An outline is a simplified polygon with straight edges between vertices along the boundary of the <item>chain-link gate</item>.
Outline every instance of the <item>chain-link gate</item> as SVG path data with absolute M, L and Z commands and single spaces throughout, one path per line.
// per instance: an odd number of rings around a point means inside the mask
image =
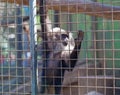
M 120 95 L 120 64 L 119 66 L 120 58 L 120 44 L 119 46 L 120 38 L 120 32 L 119 34 L 120 26 L 120 0 L 56 0 L 0 0 L 0 95 Z

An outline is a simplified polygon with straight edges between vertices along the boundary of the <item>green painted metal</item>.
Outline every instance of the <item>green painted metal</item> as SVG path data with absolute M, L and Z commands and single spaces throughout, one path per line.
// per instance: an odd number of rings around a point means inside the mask
M 29 0 L 29 2 L 30 8 L 29 6 L 30 10 L 30 13 L 29 11 L 30 14 L 29 13 L 30 18 L 30 39 L 31 37 L 30 44 L 30 49 L 32 57 L 32 62 L 31 60 L 32 67 L 31 65 L 32 73 L 32 79 L 31 90 L 32 94 L 31 92 L 32 95 L 37 95 L 38 90 L 37 92 L 38 89 L 37 86 L 37 80 L 38 82 L 37 77 L 38 77 L 37 74 L 37 69 L 38 71 L 37 66 L 37 50 L 36 52 L 37 48 L 36 45 L 37 47 L 35 40 L 36 42 L 35 37 L 35 33 L 34 35 L 35 31 L 35 25 L 36 21 L 35 20 L 36 10 L 35 6 L 36 8 L 36 0 Z

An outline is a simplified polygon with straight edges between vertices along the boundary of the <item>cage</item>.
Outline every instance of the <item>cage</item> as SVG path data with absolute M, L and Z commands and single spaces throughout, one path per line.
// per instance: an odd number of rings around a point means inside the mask
M 119 31 L 120 27 L 120 1 L 118 0 L 55 0 L 0 0 L 0 95 L 120 95 L 120 64 L 119 66 L 120 58 L 120 44 L 119 46 L 120 39 L 120 35 Z

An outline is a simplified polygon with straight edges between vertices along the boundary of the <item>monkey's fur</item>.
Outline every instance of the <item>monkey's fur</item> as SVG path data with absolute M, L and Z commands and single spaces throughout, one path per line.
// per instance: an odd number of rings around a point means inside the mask
M 73 37 L 72 33 L 69 32 L 58 27 L 51 29 L 53 28 L 48 27 L 47 32 L 47 47 L 48 51 L 47 54 L 48 52 L 47 56 L 48 58 L 46 62 L 47 63 L 43 63 L 42 76 L 41 82 L 41 86 L 40 93 L 45 93 L 47 87 L 51 85 L 54 86 L 55 90 L 55 95 L 57 95 L 61 93 L 61 87 L 63 80 L 65 70 L 72 70 L 74 67 L 77 61 L 79 52 L 80 52 L 81 44 L 83 37 L 83 33 L 82 31 L 78 31 L 77 35 L 79 36 L 75 39 Z M 49 20 L 48 18 L 47 20 Z M 48 24 L 47 22 L 46 24 Z

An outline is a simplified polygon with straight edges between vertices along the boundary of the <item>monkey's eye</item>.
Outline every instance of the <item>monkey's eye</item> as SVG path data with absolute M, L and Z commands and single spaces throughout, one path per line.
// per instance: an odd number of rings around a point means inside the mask
M 64 46 L 67 46 L 68 42 L 68 40 L 69 36 L 66 34 L 61 34 L 61 39 Z
M 61 38 L 64 40 L 65 39 L 70 37 L 66 34 L 61 34 Z

